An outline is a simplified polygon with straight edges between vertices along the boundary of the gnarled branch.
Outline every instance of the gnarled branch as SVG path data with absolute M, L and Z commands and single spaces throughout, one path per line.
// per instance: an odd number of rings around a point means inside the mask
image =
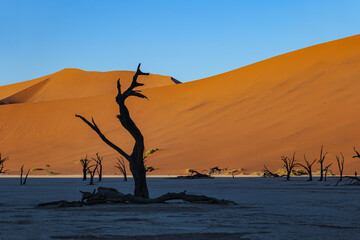
M 78 114 L 76 114 L 75 117 L 77 117 L 81 119 L 82 120 L 96 132 L 103 141 L 111 147 L 122 155 L 128 160 L 130 161 L 130 159 L 131 159 L 129 155 L 119 147 L 106 138 L 105 136 L 98 127 L 93 118 L 92 119 L 92 123 L 90 122 L 84 117 Z

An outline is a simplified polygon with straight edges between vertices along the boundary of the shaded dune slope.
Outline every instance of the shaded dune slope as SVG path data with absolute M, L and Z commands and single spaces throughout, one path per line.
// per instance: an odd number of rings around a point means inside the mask
M 318 156 L 321 145 L 330 153 L 327 162 L 335 162 L 335 154 L 343 152 L 346 158 L 345 173 L 352 173 L 360 167 L 360 160 L 351 158 L 353 145 L 360 145 L 360 114 L 357 110 L 360 106 L 360 35 L 314 46 L 279 56 L 229 72 L 208 78 L 181 84 L 155 84 L 161 78 L 153 74 L 154 87 L 143 89 L 143 93 L 148 97 L 150 101 L 134 98 L 128 100 L 128 105 L 134 119 L 144 133 L 147 148 L 157 147 L 161 149 L 149 158 L 149 163 L 157 169 L 153 174 L 182 174 L 186 168 L 204 169 L 215 166 L 233 168 L 244 167 L 250 172 L 260 170 L 264 164 L 275 170 L 281 167 L 280 155 L 289 155 L 296 151 L 300 162 L 305 152 L 310 160 Z M 7 167 L 14 172 L 23 164 L 29 167 L 40 167 L 46 164 L 51 164 L 55 170 L 63 174 L 79 174 L 80 166 L 75 165 L 75 161 L 86 154 L 92 155 L 99 151 L 105 158 L 105 174 L 112 174 L 117 171 L 113 166 L 117 156 L 116 152 L 100 141 L 95 134 L 78 119 L 74 118 L 75 113 L 94 118 L 105 134 L 129 153 L 132 147 L 132 139 L 115 117 L 117 109 L 114 99 L 116 93 L 115 82 L 119 75 L 115 74 L 93 84 L 91 88 L 81 93 L 63 88 L 64 95 L 56 95 L 55 90 L 61 88 L 54 84 L 53 92 L 45 88 L 50 85 L 51 79 L 29 97 L 23 97 L 21 103 L 0 106 L 1 151 L 12 158 Z M 152 86 L 150 79 L 141 79 L 146 85 Z M 68 80 L 74 86 L 82 81 Z M 105 79 L 110 82 L 108 88 L 103 86 Z M 12 99 L 22 99 L 14 93 Z M 170 81 L 170 77 L 160 77 Z

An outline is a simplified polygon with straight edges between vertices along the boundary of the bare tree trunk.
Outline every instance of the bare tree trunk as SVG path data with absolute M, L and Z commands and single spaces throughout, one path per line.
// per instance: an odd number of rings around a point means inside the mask
M 23 179 L 22 181 L 23 176 L 22 178 L 23 174 L 23 169 L 24 165 L 22 165 L 20 172 L 20 185 L 24 184 L 23 183 Z
M 324 174 L 325 178 L 324 176 L 324 181 L 328 180 L 327 179 L 327 171 L 325 171 L 325 176 Z
M 292 172 L 292 169 L 298 164 L 294 162 L 296 162 L 295 157 L 296 152 L 292 155 L 294 156 L 290 159 L 289 157 L 282 156 L 281 159 L 283 161 L 283 165 L 287 171 L 287 176 L 286 180 L 288 181 L 290 180 L 290 176 Z
M 99 165 L 99 169 L 98 176 L 99 174 L 99 179 L 98 179 L 100 183 L 102 180 L 102 164 Z
M 93 165 L 88 167 L 87 170 L 90 175 L 90 183 L 88 184 L 93 185 L 94 185 L 94 184 L 93 180 L 97 169 L 99 165 L 97 163 L 95 166 Z M 94 167 L 93 171 L 91 168 L 91 167 Z
M 96 153 L 96 158 L 92 158 L 97 164 L 98 165 L 98 169 L 97 170 L 99 178 L 98 179 L 100 183 L 102 180 L 102 173 L 103 167 L 102 165 L 103 157 L 100 156 L 99 153 Z
M 133 88 L 144 85 L 137 82 L 138 75 L 149 75 L 146 73 L 142 73 L 140 70 L 140 63 L 137 70 L 137 71 L 133 78 L 133 81 L 130 87 L 123 93 L 121 93 L 121 88 L 120 81 L 117 82 L 118 94 L 116 98 L 116 102 L 118 103 L 120 115 L 117 116 L 120 122 L 125 129 L 131 134 L 135 141 L 135 143 L 132 154 L 130 156 L 130 170 L 134 178 L 135 186 L 134 195 L 138 197 L 149 198 L 149 194 L 146 181 L 146 171 L 144 165 L 144 139 L 142 134 L 136 125 L 131 118 L 128 109 L 125 104 L 126 98 L 132 95 L 137 96 L 143 98 L 147 98 L 137 91 L 134 91 Z
M 28 170 L 23 182 L 23 185 L 25 185 L 30 171 L 30 169 Z
M 86 181 L 87 179 L 87 169 L 84 165 L 83 167 L 83 181 Z
M 114 166 L 119 169 L 119 170 L 123 175 L 123 180 L 126 181 L 127 181 L 127 179 L 126 166 L 124 161 L 122 157 L 118 158 L 117 159 L 117 164 Z
M 144 167 L 135 167 L 130 163 L 130 170 L 132 173 L 134 179 L 135 185 L 134 195 L 136 196 L 140 196 L 144 198 L 148 198 L 149 196 L 146 179 L 146 172 Z
M 323 181 L 323 171 L 324 173 L 323 166 L 323 162 L 320 162 L 320 168 L 321 166 L 320 173 L 320 177 L 319 181 Z
M 344 157 L 342 153 L 341 152 L 342 160 L 340 160 L 339 156 L 336 155 L 337 162 L 339 170 L 340 178 L 339 177 L 339 182 L 342 181 L 343 177 L 344 163 Z
M 143 73 L 140 69 L 140 63 L 129 88 L 122 93 L 121 91 L 120 78 L 117 82 L 118 93 L 116 97 L 116 101 L 119 107 L 119 111 L 120 113 L 117 117 L 124 128 L 131 134 L 135 141 L 132 154 L 130 156 L 124 151 L 105 137 L 96 124 L 93 118 L 91 123 L 86 119 L 80 115 L 74 115 L 81 119 L 93 129 L 105 143 L 121 154 L 125 159 L 129 161 L 130 166 L 130 170 L 134 178 L 135 183 L 135 187 L 134 194 L 136 197 L 149 198 L 149 195 L 146 180 L 146 173 L 144 165 L 144 139 L 142 134 L 136 125 L 131 118 L 128 110 L 125 104 L 125 100 L 130 96 L 134 96 L 142 98 L 147 98 L 138 90 L 134 90 L 134 88 L 145 85 L 137 82 L 138 76 L 141 75 L 150 75 L 147 73 Z
M 24 165 L 22 165 L 20 172 L 20 185 L 25 185 L 30 171 L 30 169 L 28 170 L 24 179 L 23 181 L 23 171 Z
M 320 172 L 320 177 L 319 181 L 323 181 L 323 177 L 324 173 L 323 175 L 324 169 L 323 165 L 326 155 L 327 155 L 327 151 L 324 155 L 323 152 L 323 146 L 321 146 L 321 150 L 320 155 L 318 162 L 319 162 L 321 167 Z

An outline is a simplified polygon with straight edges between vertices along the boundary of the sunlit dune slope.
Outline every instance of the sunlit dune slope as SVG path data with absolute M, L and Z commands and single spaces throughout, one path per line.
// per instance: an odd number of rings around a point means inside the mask
M 130 71 L 95 72 L 90 72 L 77 69 L 65 69 L 55 73 L 41 78 L 26 82 L 0 87 L 0 96 L 4 96 L 0 103 L 5 104 L 14 103 L 37 102 L 64 99 L 83 97 L 112 93 L 116 93 L 117 89 L 113 87 L 119 77 L 124 87 L 128 86 L 134 73 Z M 151 75 L 147 76 L 141 76 L 141 80 L 148 83 L 140 88 L 156 87 L 175 84 L 173 80 L 170 77 L 158 75 Z
M 329 153 L 326 163 L 334 162 L 333 169 L 337 174 L 335 155 L 343 152 L 345 159 L 345 172 L 349 174 L 360 169 L 360 160 L 351 158 L 353 145 L 360 147 L 360 114 L 357 110 L 360 106 L 360 35 L 310 47 L 276 57 L 229 72 L 193 82 L 148 88 L 142 91 L 150 100 L 130 98 L 127 103 L 134 119 L 144 134 L 147 148 L 158 147 L 160 150 L 149 157 L 148 163 L 157 169 L 152 174 L 182 174 L 186 168 L 205 169 L 216 166 L 231 168 L 246 168 L 250 172 L 261 170 L 264 163 L 269 168 L 275 170 L 281 167 L 280 155 L 289 155 L 296 151 L 298 160 L 303 161 L 304 152 L 309 160 L 317 158 L 322 144 Z M 105 134 L 127 152 L 131 151 L 133 142 L 130 136 L 121 126 L 115 116 L 118 110 L 114 100 L 116 94 L 115 83 L 118 76 L 114 76 L 107 92 L 103 89 L 101 94 L 95 89 L 84 90 L 87 94 L 70 90 L 68 97 L 58 97 L 55 92 L 36 91 L 36 97 L 18 104 L 0 105 L 1 151 L 12 159 L 6 164 L 13 174 L 24 164 L 28 167 L 39 167 L 50 164 L 54 170 L 63 174 L 80 174 L 80 166 L 76 165 L 75 161 L 86 154 L 90 156 L 99 151 L 105 158 L 105 174 L 112 174 L 117 171 L 113 166 L 117 156 L 116 152 L 103 143 L 93 131 L 73 115 L 77 113 L 89 117 L 93 117 Z M 146 86 L 150 81 L 142 79 Z M 152 81 L 158 81 L 155 74 Z

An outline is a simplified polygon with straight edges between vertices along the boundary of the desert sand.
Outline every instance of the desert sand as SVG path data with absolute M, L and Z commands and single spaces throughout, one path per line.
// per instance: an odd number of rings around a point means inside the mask
M 161 149 L 149 157 L 149 164 L 157 169 L 151 174 L 183 174 L 186 168 L 203 169 L 216 166 L 231 168 L 246 168 L 250 172 L 259 171 L 265 163 L 270 169 L 276 170 L 281 167 L 280 155 L 289 155 L 296 151 L 298 160 L 303 162 L 303 153 L 311 160 L 318 157 L 321 145 L 329 152 L 326 162 L 335 164 L 335 154 L 343 153 L 345 157 L 345 174 L 351 174 L 360 168 L 360 159 L 352 159 L 354 145 L 360 149 L 360 100 L 360 35 L 317 45 L 278 56 L 222 74 L 191 82 L 176 84 L 170 77 L 152 74 L 139 80 L 145 84 L 142 89 L 149 101 L 132 97 L 127 103 L 132 117 L 144 134 L 146 149 L 156 147 Z M 126 87 L 134 73 L 126 71 L 102 72 L 88 72 L 76 69 L 66 69 L 59 72 L 30 81 L 0 87 L 0 126 L 1 132 L 0 151 L 11 159 L 5 164 L 12 174 L 17 174 L 22 164 L 27 168 L 40 167 L 50 163 L 52 170 L 64 174 L 80 174 L 81 167 L 74 163 L 87 154 L 91 157 L 97 152 L 104 156 L 104 174 L 115 174 L 114 163 L 118 154 L 99 139 L 93 131 L 74 115 L 79 113 L 88 118 L 93 117 L 104 133 L 127 152 L 131 152 L 133 141 L 115 117 L 118 111 L 115 101 L 116 91 L 116 80 L 120 77 L 122 85 Z

